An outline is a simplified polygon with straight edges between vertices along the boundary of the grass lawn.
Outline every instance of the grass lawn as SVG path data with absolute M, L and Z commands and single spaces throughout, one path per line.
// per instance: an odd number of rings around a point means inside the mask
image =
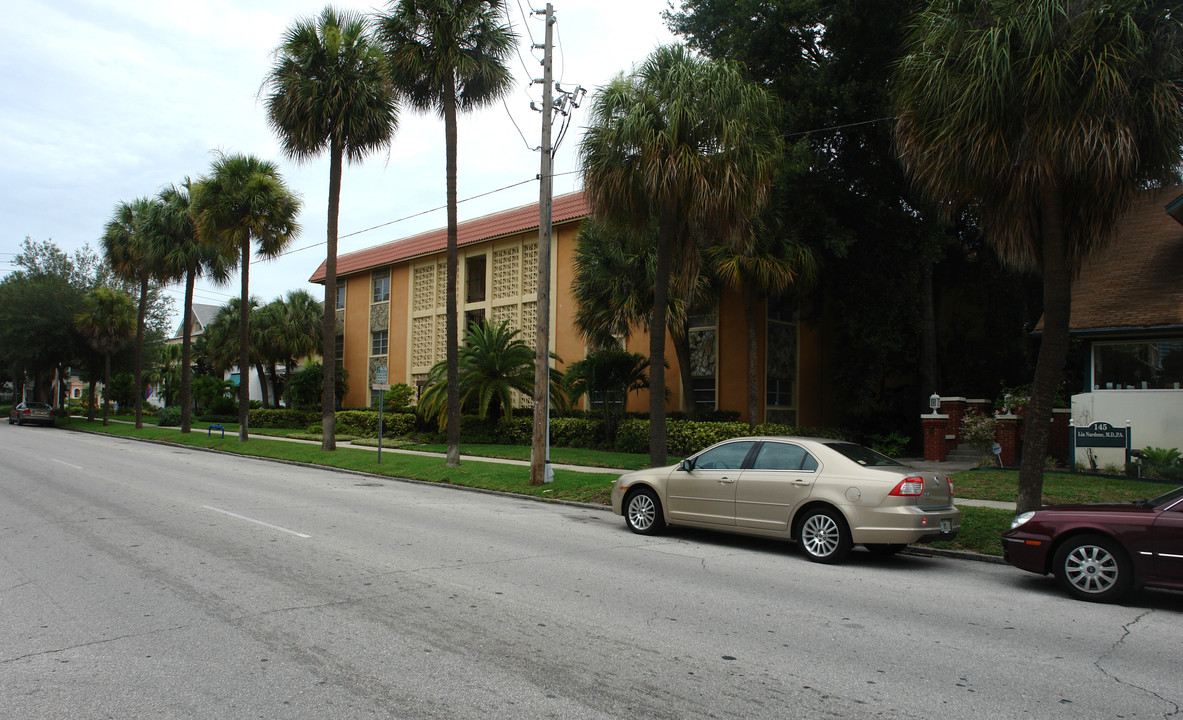
M 192 433 L 182 435 L 177 428 L 164 428 L 147 423 L 138 432 L 132 424 L 114 423 L 104 428 L 99 420 L 91 423 L 80 417 L 61 424 L 71 428 L 142 438 L 253 456 L 306 463 L 395 477 L 452 484 L 551 499 L 608 505 L 615 475 L 555 469 L 555 483 L 539 486 L 529 485 L 529 467 L 481 461 L 465 461 L 457 468 L 445 468 L 442 456 L 446 448 L 442 445 L 405 445 L 417 450 L 440 453 L 440 457 L 426 457 L 385 452 L 379 465 L 376 452 L 339 443 L 336 452 L 323 452 L 318 445 L 263 438 L 257 435 L 290 436 L 301 431 L 265 429 L 251 430 L 256 436 L 244 444 L 237 441 L 237 424 L 225 423 L 225 439 L 219 433 L 207 434 L 208 423 L 195 424 Z M 1047 473 L 1044 480 L 1044 503 L 1051 504 L 1086 502 L 1124 502 L 1161 495 L 1176 484 L 1084 474 Z M 1000 533 L 1009 528 L 1013 513 L 1007 509 L 962 506 L 962 529 L 954 541 L 934 543 L 933 547 L 1001 556 Z M 957 497 L 1014 502 L 1017 495 L 1018 472 L 1005 470 L 971 470 L 952 475 Z M 551 458 L 554 463 L 631 469 L 647 467 L 647 456 L 566 448 L 551 448 Z M 487 457 L 529 460 L 530 447 L 461 444 L 462 454 Z M 404 443 L 384 441 L 383 448 L 392 448 Z

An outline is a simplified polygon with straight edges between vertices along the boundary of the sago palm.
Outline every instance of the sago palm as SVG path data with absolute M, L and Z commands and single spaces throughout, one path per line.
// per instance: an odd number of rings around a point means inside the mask
M 384 71 L 382 50 L 370 37 L 369 22 L 363 14 L 326 7 L 317 17 L 298 20 L 287 32 L 266 82 L 269 93 L 266 103 L 269 123 L 280 139 L 286 154 L 300 162 L 308 161 L 329 150 L 329 186 L 324 301 L 321 321 L 322 347 L 331 347 L 336 334 L 336 273 L 339 214 L 343 161 L 360 162 L 368 153 L 389 146 L 399 118 L 393 92 Z M 323 449 L 334 450 L 335 402 L 335 355 L 328 352 L 323 359 L 324 384 L 322 405 Z
M 1002 260 L 1014 268 L 1035 270 L 1042 274 L 1044 325 L 1023 444 L 1017 509 L 1024 511 L 1040 506 L 1045 454 L 1056 387 L 1068 352 L 1072 284 L 1085 260 L 1112 239 L 1115 226 L 1140 191 L 1153 184 L 1176 182 L 1183 128 L 1183 40 L 1177 3 L 1140 0 L 934 0 L 916 17 L 905 52 L 895 71 L 894 84 L 898 116 L 896 140 L 905 167 L 931 197 L 953 211 L 969 204 Z
M 659 47 L 632 74 L 618 76 L 595 95 L 588 129 L 579 148 L 584 184 L 594 215 L 642 229 L 654 224 L 658 228 L 650 338 L 650 462 L 657 467 L 665 463 L 665 327 L 673 256 L 694 254 L 698 237 L 727 239 L 751 221 L 768 195 L 773 173 L 783 154 L 783 143 L 776 129 L 774 100 L 764 89 L 745 81 L 736 65 L 697 56 L 681 45 Z
M 388 5 L 386 13 L 377 18 L 378 36 L 384 47 L 392 81 L 412 106 L 419 110 L 438 112 L 445 124 L 447 230 L 446 277 L 446 368 L 448 400 L 447 447 L 446 466 L 459 465 L 459 447 L 458 344 L 459 335 L 456 292 L 458 263 L 457 234 L 457 113 L 470 111 L 493 104 L 509 91 L 513 79 L 506 63 L 514 48 L 515 36 L 504 21 L 505 7 L 501 0 L 399 0 Z

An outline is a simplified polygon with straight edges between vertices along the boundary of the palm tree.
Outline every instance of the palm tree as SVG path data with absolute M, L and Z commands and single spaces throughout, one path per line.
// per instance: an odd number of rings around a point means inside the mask
M 630 75 L 619 75 L 594 96 L 590 125 L 581 142 L 580 153 L 584 185 L 594 214 L 642 229 L 654 224 L 658 227 L 650 340 L 650 462 L 656 466 L 665 464 L 665 329 L 673 255 L 692 255 L 697 237 L 727 238 L 744 228 L 766 199 L 774 171 L 783 154 L 783 143 L 776 130 L 774 100 L 765 90 L 744 80 L 738 68 L 731 63 L 700 58 L 681 45 L 659 47 Z
M 788 235 L 764 230 L 734 237 L 731 242 L 713 246 L 706 251 L 706 260 L 712 272 L 726 284 L 740 292 L 747 330 L 748 404 L 748 424 L 754 428 L 758 421 L 758 403 L 759 377 L 757 359 L 757 338 L 756 311 L 758 303 L 769 296 L 781 295 L 800 280 L 812 280 L 816 274 L 816 262 L 809 246 Z
M 111 388 L 111 355 L 122 348 L 138 332 L 133 300 L 125 293 L 109 288 L 100 286 L 91 291 L 84 299 L 84 310 L 74 316 L 75 326 L 95 351 L 104 356 L 104 388 Z M 90 411 L 89 419 L 93 421 L 93 410 L 95 394 L 95 381 L 92 374 L 90 386 Z M 108 425 L 109 407 L 109 392 L 104 391 L 103 425 Z
M 186 177 L 180 185 L 171 185 L 160 192 L 158 196 L 161 202 L 160 219 L 162 262 L 167 276 L 184 277 L 185 282 L 180 369 L 181 433 L 191 432 L 193 408 L 192 381 L 192 333 L 193 297 L 196 279 L 201 276 L 208 276 L 220 285 L 228 281 L 235 262 L 235 254 L 224 245 L 203 241 L 198 235 L 192 198 L 195 183 Z
M 584 359 L 573 363 L 568 368 L 564 378 L 573 401 L 586 393 L 589 397 L 597 394 L 601 399 L 605 441 L 610 447 L 614 444 L 620 419 L 624 417 L 627 394 L 646 388 L 648 381 L 648 361 L 643 355 L 613 348 L 601 348 L 589 353 Z
M 385 75 L 382 51 L 370 38 L 368 21 L 362 14 L 325 7 L 318 17 L 299 20 L 287 31 L 282 45 L 276 50 L 276 61 L 265 83 L 271 91 L 266 103 L 269 123 L 280 137 L 286 155 L 304 163 L 328 148 L 330 158 L 325 291 L 321 325 L 322 347 L 331 347 L 336 335 L 336 270 L 340 195 L 343 158 L 356 163 L 372 151 L 389 146 L 399 119 L 393 93 Z M 324 384 L 322 408 L 323 450 L 335 450 L 335 356 L 330 352 L 323 357 Z
M 277 358 L 285 365 L 283 385 L 289 381 L 298 360 L 322 353 L 323 337 L 321 322 L 323 315 L 323 305 L 304 290 L 292 290 L 282 299 L 277 299 L 268 305 L 278 317 L 270 327 L 267 343 L 275 349 Z M 334 404 L 336 396 L 334 391 L 333 398 Z M 277 395 L 282 393 L 277 388 Z
M 1027 416 L 1020 471 L 1018 509 L 1023 512 L 1041 505 L 1043 466 L 1056 388 L 1068 351 L 1072 284 L 1083 262 L 1111 239 L 1116 224 L 1139 192 L 1151 184 L 1177 182 L 1183 132 L 1183 59 L 1179 20 L 1173 4 L 1133 0 L 934 0 L 914 21 L 906 50 L 895 71 L 896 140 L 903 162 L 920 186 L 952 213 L 969 204 L 1003 261 L 1014 268 L 1034 269 L 1042 273 L 1044 328 Z
M 258 297 L 250 297 L 247 306 L 249 330 L 247 349 L 247 364 L 241 364 L 242 356 L 240 342 L 241 316 L 240 309 L 242 305 L 240 298 L 234 298 L 227 302 L 207 325 L 203 334 L 207 356 L 216 371 L 224 373 L 237 366 L 239 370 L 239 388 L 253 366 L 260 380 L 260 387 L 265 406 L 268 396 L 266 378 L 263 366 L 266 361 L 265 321 L 260 315 L 261 309 Z
M 446 153 L 446 192 L 447 214 L 446 367 L 448 400 L 447 449 L 446 466 L 459 466 L 459 414 L 457 286 L 457 112 L 466 112 L 494 103 L 510 90 L 512 77 L 505 63 L 513 49 L 516 39 L 509 27 L 500 21 L 505 9 L 503 0 L 399 0 L 389 5 L 387 13 L 379 17 L 377 34 L 385 49 L 392 80 L 412 106 L 420 110 L 438 112 L 444 118 Z
M 628 227 L 614 227 L 592 217 L 581 226 L 574 256 L 575 275 L 571 285 L 572 295 L 576 303 L 575 323 L 578 330 L 593 348 L 616 348 L 618 338 L 628 338 L 636 327 L 648 331 L 651 317 L 655 282 L 655 232 L 650 228 L 641 234 Z M 674 258 L 666 318 L 666 323 L 679 363 L 684 404 L 688 417 L 693 418 L 696 410 L 692 382 L 688 323 L 692 316 L 716 303 L 717 295 L 700 272 L 697 254 Z
M 134 381 L 135 385 L 135 425 L 137 429 L 142 428 L 143 378 L 143 356 L 149 286 L 159 260 L 158 248 L 155 244 L 154 234 L 149 229 L 149 216 L 153 210 L 154 201 L 143 197 L 129 203 L 122 201 L 116 206 L 115 214 L 105 227 L 102 242 L 107 260 L 115 274 L 124 281 L 139 283 L 139 298 L 136 324 Z
M 459 384 L 456 394 L 461 404 L 474 404 L 481 419 L 490 418 L 494 421 L 511 413 L 513 390 L 533 398 L 535 353 L 518 335 L 520 331 L 510 329 L 506 320 L 499 325 L 473 323 L 466 332 L 463 345 L 459 350 Z M 436 420 L 444 431 L 453 418 L 447 407 L 451 397 L 447 385 L 446 361 L 435 365 L 429 372 L 426 387 L 417 406 L 422 417 Z M 551 374 L 550 397 L 557 408 L 566 407 L 566 398 L 562 390 L 563 374 L 553 370 Z
M 239 251 L 241 255 L 238 265 L 241 275 L 241 306 L 249 306 L 249 264 L 253 242 L 259 257 L 270 258 L 277 257 L 300 232 L 296 219 L 300 208 L 300 200 L 287 188 L 274 163 L 243 154 L 224 155 L 214 161 L 210 176 L 197 186 L 192 200 L 196 214 L 198 234 L 206 241 Z M 249 313 L 240 313 L 239 346 L 239 440 L 245 442 L 248 437 L 249 387 Z

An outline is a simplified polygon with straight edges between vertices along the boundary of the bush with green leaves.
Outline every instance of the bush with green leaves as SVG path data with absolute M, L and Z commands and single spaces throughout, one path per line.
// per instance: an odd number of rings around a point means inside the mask
M 605 423 L 603 419 L 561 417 L 551 419 L 549 426 L 551 445 L 563 447 L 593 449 L 603 446 Z
M 903 457 L 912 438 L 907 435 L 894 431 L 887 434 L 872 435 L 870 438 L 872 449 L 885 455 L 892 458 Z
M 362 410 L 345 410 L 336 412 L 336 423 L 335 427 L 338 437 L 343 434 L 361 437 L 377 437 L 379 416 L 377 412 Z M 383 413 L 383 436 L 401 436 L 409 434 L 415 430 L 415 416 L 411 413 Z M 320 428 L 316 424 L 309 428 L 310 433 L 313 427 Z
M 320 411 L 299 410 L 284 408 L 273 408 L 269 409 L 251 409 L 248 414 L 249 427 L 257 428 L 298 429 L 315 423 L 319 423 L 321 419 Z
M 411 404 L 415 396 L 415 390 L 409 385 L 405 383 L 392 384 L 389 390 L 386 390 L 383 395 L 384 410 L 388 413 L 396 413 L 405 411 Z
M 157 415 L 158 425 L 164 427 L 173 427 L 180 426 L 181 418 L 181 408 L 177 407 L 166 407 L 160 409 Z
M 845 440 L 849 438 L 847 432 L 826 428 L 806 428 L 776 423 L 763 423 L 753 428 L 742 422 L 729 422 L 715 423 L 679 420 L 668 420 L 667 425 L 667 454 L 681 456 L 690 455 L 718 442 L 732 438 L 745 436 L 816 437 Z M 618 429 L 615 449 L 622 452 L 637 453 L 648 453 L 649 420 L 633 418 L 623 421 Z
M 965 415 L 962 420 L 961 440 L 984 456 L 992 455 L 993 446 L 996 441 L 997 422 L 993 417 L 974 412 Z
M 1177 448 L 1160 448 L 1151 446 L 1143 449 L 1142 472 L 1144 476 L 1169 480 L 1183 480 L 1183 456 Z

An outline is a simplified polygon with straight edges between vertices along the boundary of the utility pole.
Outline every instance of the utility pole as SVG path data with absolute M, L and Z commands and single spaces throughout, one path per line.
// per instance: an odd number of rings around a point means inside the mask
M 542 137 L 540 182 L 536 351 L 533 433 L 530 484 L 535 485 L 553 482 L 553 472 L 549 460 L 549 407 L 550 281 L 550 255 L 552 223 L 552 161 L 553 75 L 552 58 L 554 17 L 552 4 L 548 2 L 545 9 L 545 31 L 543 65 Z

